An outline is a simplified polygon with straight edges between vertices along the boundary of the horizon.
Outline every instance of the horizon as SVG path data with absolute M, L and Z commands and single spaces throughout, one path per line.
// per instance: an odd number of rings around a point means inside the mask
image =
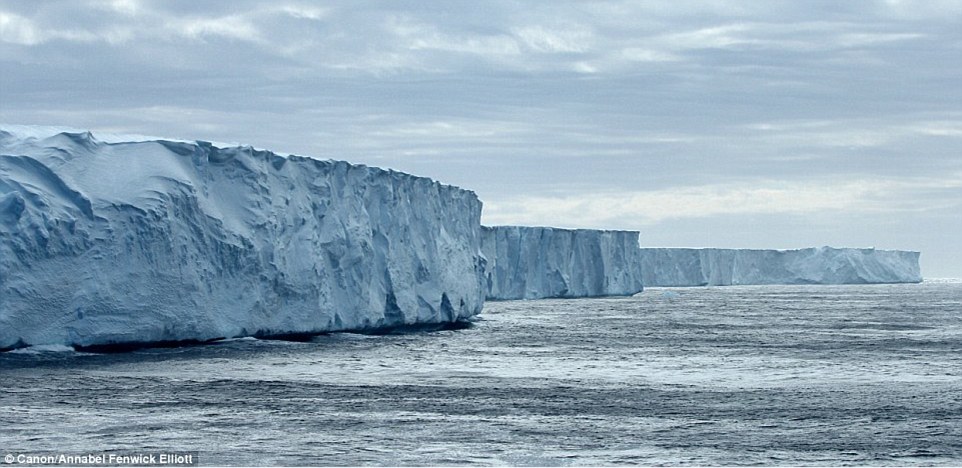
M 0 121 L 16 125 L 64 126 L 100 134 L 166 135 L 177 139 L 238 142 L 273 151 L 394 169 L 474 191 L 485 204 L 481 223 L 639 231 L 641 247 L 788 249 L 820 247 L 918 251 L 924 278 L 962 277 L 962 91 L 958 88 L 962 67 L 953 60 L 962 48 L 962 3 L 881 1 L 854 4 L 770 2 L 665 2 L 637 6 L 630 2 L 610 1 L 539 4 L 454 2 L 432 7 L 413 2 L 304 3 L 251 1 L 201 4 L 131 0 L 35 3 L 0 0 Z

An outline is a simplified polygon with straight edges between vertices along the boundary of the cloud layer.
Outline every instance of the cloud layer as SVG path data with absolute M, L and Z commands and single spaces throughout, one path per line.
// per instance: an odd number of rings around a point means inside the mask
M 510 1 L 474 2 L 222 2 L 124 0 L 31 2 L 0 0 L 0 122 L 59 125 L 106 131 L 241 142 L 284 151 L 397 168 L 474 189 L 486 203 L 485 223 L 641 228 L 650 245 L 793 247 L 828 244 L 923 249 L 924 274 L 962 276 L 962 245 L 954 239 L 962 229 L 962 95 L 960 65 L 962 4 L 953 1 L 673 2 L 590 1 L 537 3 Z

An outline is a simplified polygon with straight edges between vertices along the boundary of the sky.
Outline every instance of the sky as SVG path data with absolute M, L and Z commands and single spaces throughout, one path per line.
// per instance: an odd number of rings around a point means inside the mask
M 284 152 L 397 169 L 473 190 L 484 203 L 482 223 L 637 230 L 645 247 L 798 248 L 824 246 L 919 250 L 925 277 L 962 277 L 962 2 L 958 1 L 582 1 L 298 1 L 0 0 L 0 123 L 54 125 L 99 131 L 242 143 Z

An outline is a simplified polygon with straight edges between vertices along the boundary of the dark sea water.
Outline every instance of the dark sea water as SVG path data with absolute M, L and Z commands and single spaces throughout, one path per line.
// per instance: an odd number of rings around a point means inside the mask
M 202 464 L 367 465 L 584 465 L 651 464 L 742 465 L 962 465 L 962 282 L 942 281 L 915 285 L 722 287 L 682 289 L 652 288 L 633 298 L 489 302 L 481 319 L 468 329 L 375 336 L 344 334 L 322 335 L 309 342 L 234 340 L 212 345 L 108 354 L 30 349 L 0 354 L 0 458 L 6 452 L 198 451 Z

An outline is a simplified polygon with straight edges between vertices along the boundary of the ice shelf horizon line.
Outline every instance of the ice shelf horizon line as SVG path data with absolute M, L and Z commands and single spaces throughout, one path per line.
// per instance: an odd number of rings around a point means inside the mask
M 640 248 L 638 231 L 480 225 L 482 205 L 474 192 L 394 170 L 196 141 L 111 137 L 100 140 L 89 132 L 58 131 L 49 127 L 0 126 L 0 351 L 35 345 L 64 345 L 82 348 L 143 343 L 200 341 L 249 336 L 284 336 L 467 322 L 482 311 L 484 300 L 624 296 L 640 293 L 645 286 L 700 286 L 750 284 L 835 284 L 920 282 L 919 252 L 821 248 L 792 250 Z
M 918 260 L 921 253 L 913 251 L 820 247 L 787 250 L 759 249 L 682 248 L 638 248 L 638 231 L 612 231 L 512 226 L 482 226 L 482 249 L 488 261 L 486 268 L 487 300 L 633 295 L 650 286 L 674 286 L 679 287 L 748 285 L 917 283 L 922 281 Z

